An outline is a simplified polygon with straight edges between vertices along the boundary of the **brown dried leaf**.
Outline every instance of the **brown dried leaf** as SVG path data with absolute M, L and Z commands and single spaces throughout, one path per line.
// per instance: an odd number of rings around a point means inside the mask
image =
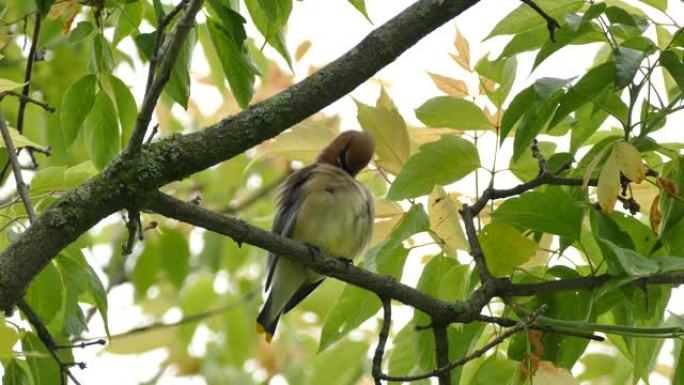
M 649 219 L 651 228 L 654 233 L 658 236 L 659 228 L 660 224 L 662 220 L 662 214 L 659 208 L 660 198 L 659 194 L 653 201 L 650 208 Z
M 449 53 L 449 54 L 454 61 L 460 66 L 464 69 L 468 71 L 471 71 L 469 63 L 462 56 L 455 54 Z
M 311 47 L 312 45 L 311 41 L 307 40 L 303 42 L 297 47 L 295 54 L 295 61 L 299 61 L 304 57 Z
M 459 55 L 462 59 L 466 65 L 463 67 L 467 70 L 470 70 L 470 51 L 469 44 L 467 40 L 460 32 L 457 27 L 456 32 L 456 36 L 454 44 Z
M 462 98 L 468 95 L 468 91 L 466 83 L 464 81 L 447 77 L 432 73 L 428 72 L 429 75 L 435 84 L 437 88 L 447 94 L 447 95 L 459 98 Z
M 679 193 L 679 189 L 677 185 L 673 180 L 658 176 L 656 180 L 657 185 L 662 191 L 666 192 L 671 195 L 677 196 Z

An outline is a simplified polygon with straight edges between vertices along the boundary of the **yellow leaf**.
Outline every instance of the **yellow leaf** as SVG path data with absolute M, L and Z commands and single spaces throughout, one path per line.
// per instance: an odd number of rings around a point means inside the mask
M 291 128 L 274 139 L 263 151 L 259 152 L 259 156 L 282 156 L 291 160 L 297 160 L 308 164 L 313 162 L 321 150 L 327 146 L 339 133 L 339 129 L 336 120 L 308 119 Z
M 449 54 L 453 60 L 463 68 L 468 71 L 470 71 L 470 69 L 469 62 L 465 61 L 465 60 L 462 56 L 449 53 L 451 54 Z
M 429 197 L 428 210 L 430 225 L 431 230 L 437 234 L 445 243 L 444 248 L 451 254 L 456 254 L 456 250 L 468 250 L 468 245 L 463 231 L 460 224 L 460 218 L 459 211 L 462 205 L 453 194 L 448 194 L 441 186 L 437 185 L 433 189 Z
M 448 95 L 455 97 L 460 98 L 464 97 L 468 95 L 468 91 L 466 83 L 464 81 L 447 77 L 432 73 L 428 72 L 429 75 L 435 84 L 438 89 L 442 91 Z
M 593 173 L 597 165 L 604 156 L 605 153 L 613 147 L 611 146 L 606 146 L 598 153 L 587 166 L 584 173 L 583 177 L 583 181 L 582 188 L 586 189 Z
M 130 334 L 119 337 L 113 336 L 110 344 L 107 349 L 111 354 L 140 354 L 152 350 L 165 347 L 170 347 L 177 343 L 178 337 L 176 328 L 152 328 L 145 332 Z
M 455 46 L 460 58 L 462 58 L 465 65 L 464 68 L 469 71 L 470 67 L 470 53 L 469 44 L 467 40 L 460 32 L 457 27 L 456 32 L 456 37 L 454 43 Z
M 603 212 L 608 213 L 612 212 L 620 189 L 620 175 L 619 164 L 616 155 L 616 151 L 613 150 L 604 164 L 598 179 L 597 194 L 599 204 Z
M 311 47 L 312 45 L 311 41 L 307 40 L 303 42 L 297 47 L 295 54 L 295 59 L 296 61 L 300 61 L 306 54 Z
M 405 122 L 399 113 L 396 107 L 388 95 L 383 88 L 377 101 L 375 108 L 356 101 L 358 114 L 358 120 L 364 130 L 374 136 L 376 147 L 375 151 L 376 155 L 375 165 L 395 175 L 399 173 L 403 165 L 410 155 L 410 142 Z
M 573 377 L 570 371 L 564 368 L 558 368 L 548 361 L 541 361 L 538 368 L 535 373 L 532 382 L 536 385 L 579 385 L 579 381 Z
M 0 315 L 0 358 L 8 358 L 12 356 L 12 349 L 14 345 L 15 345 L 19 338 L 18 333 L 16 329 L 5 322 L 4 316 Z
M 32 141 L 20 134 L 17 130 L 12 127 L 7 126 L 13 143 L 16 148 L 29 146 L 39 148 L 44 148 L 45 146 L 36 143 Z M 0 140 L 0 148 L 6 148 L 4 140 Z
M 404 214 L 404 210 L 397 202 L 384 199 L 379 199 L 374 202 L 375 212 L 375 220 L 371 243 L 372 246 L 387 239 L 390 233 L 397 224 Z
M 26 83 L 18 83 L 7 79 L 1 78 L 0 79 L 0 92 L 4 92 L 13 90 L 21 87 Z
M 408 132 L 411 139 L 412 144 L 414 144 L 415 149 L 426 143 L 432 142 L 440 139 L 445 134 L 449 135 L 453 135 L 460 136 L 462 132 L 454 129 L 446 128 L 415 127 L 409 127 Z
M 630 143 L 624 141 L 620 141 L 615 146 L 615 154 L 621 172 L 634 183 L 641 183 L 645 178 L 647 169 L 643 162 L 639 151 Z

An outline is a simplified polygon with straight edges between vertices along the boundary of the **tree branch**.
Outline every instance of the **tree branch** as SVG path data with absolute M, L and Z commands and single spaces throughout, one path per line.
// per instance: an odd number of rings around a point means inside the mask
M 16 149 L 10 135 L 9 129 L 6 123 L 4 116 L 0 110 L 0 130 L 8 155 L 8 159 L 12 167 L 16 183 L 17 191 L 21 198 L 31 223 L 34 223 L 36 219 L 36 214 L 30 199 L 28 188 L 21 173 L 21 167 L 18 162 Z
M 164 184 L 183 178 L 240 154 L 263 141 L 271 138 L 345 95 L 400 55 L 427 34 L 478 2 L 477 0 L 420 0 L 372 32 L 355 47 L 311 76 L 260 103 L 255 104 L 236 115 L 199 132 L 162 139 L 142 148 L 141 152 L 126 152 L 113 160 L 101 174 L 65 194 L 43 213 L 34 224 L 0 254 L 0 310 L 10 311 L 39 271 L 65 247 L 107 215 L 134 204 L 142 205 Z
M 383 322 L 381 330 L 379 334 L 378 341 L 372 363 L 372 375 L 374 379 L 375 385 L 381 385 L 382 367 L 382 363 L 386 344 L 389 334 L 391 323 L 391 302 L 388 298 L 380 297 L 383 305 Z
M 27 60 L 24 79 L 25 84 L 23 86 L 21 95 L 23 95 L 19 102 L 19 105 L 17 121 L 17 131 L 22 134 L 23 128 L 25 110 L 30 91 L 30 85 L 32 77 L 33 68 L 36 58 L 36 53 L 41 27 L 42 16 L 38 13 L 35 16 L 35 21 L 31 44 Z
M 432 328 L 435 342 L 436 368 L 444 368 L 448 367 L 450 362 L 449 355 L 449 345 L 447 329 L 449 325 L 437 325 Z M 438 370 L 437 374 L 439 385 L 451 385 L 451 369 L 447 370 Z
M 526 4 L 546 20 L 547 24 L 547 28 L 549 32 L 550 39 L 552 42 L 556 42 L 555 35 L 555 30 L 561 27 L 559 24 L 554 18 L 549 15 L 535 3 L 531 0 L 520 0 Z
M 409 376 L 399 376 L 383 375 L 383 379 L 388 381 L 405 382 L 410 382 L 438 376 L 441 372 L 448 372 L 457 367 L 461 366 L 474 359 L 478 358 L 516 333 L 527 328 L 534 323 L 537 318 L 547 309 L 547 305 L 542 305 L 532 314 L 522 320 L 502 334 L 479 349 L 459 359 L 439 368 L 427 373 Z
M 154 50 L 151 57 L 146 90 L 140 111 L 137 118 L 135 127 L 128 144 L 126 151 L 133 153 L 140 151 L 153 112 L 163 89 L 170 77 L 170 73 L 180 52 L 190 30 L 194 24 L 195 17 L 201 8 L 203 0 L 183 0 L 172 12 L 161 20 L 157 32 Z M 176 25 L 164 49 L 158 72 L 155 74 L 157 61 L 162 44 L 165 27 L 187 3 L 187 9 L 181 19 Z
M 22 312 L 36 331 L 36 333 L 43 344 L 59 367 L 60 370 L 61 384 L 66 385 L 66 380 L 65 376 L 69 377 L 76 385 L 81 385 L 70 370 L 70 367 L 76 365 L 82 368 L 84 367 L 84 363 L 66 363 L 57 355 L 56 350 L 60 348 L 60 347 L 54 340 L 48 330 L 39 317 L 25 301 L 22 298 L 17 305 Z

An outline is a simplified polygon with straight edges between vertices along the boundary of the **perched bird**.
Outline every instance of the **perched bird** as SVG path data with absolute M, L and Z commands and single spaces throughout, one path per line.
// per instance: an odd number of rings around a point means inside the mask
M 327 254 L 352 260 L 364 250 L 371 237 L 374 212 L 372 196 L 366 187 L 354 178 L 369 163 L 374 151 L 374 139 L 364 132 L 346 131 L 337 136 L 318 156 L 316 162 L 290 175 L 280 187 L 277 213 L 272 228 L 272 232 L 315 246 Z M 324 277 L 294 261 L 270 253 L 268 257 L 267 275 L 265 290 L 270 290 L 266 301 L 257 318 L 256 332 L 266 334 L 266 340 L 270 342 L 281 316 L 297 305 L 321 283 Z

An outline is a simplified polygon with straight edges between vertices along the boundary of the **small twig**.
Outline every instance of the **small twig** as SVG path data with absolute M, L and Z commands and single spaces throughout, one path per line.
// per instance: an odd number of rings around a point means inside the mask
M 560 328 L 549 325 L 544 325 L 534 324 L 528 326 L 529 329 L 552 333 L 567 335 L 575 337 L 588 339 L 598 341 L 605 341 L 604 337 L 592 333 L 569 329 L 570 328 Z M 511 327 L 516 325 L 518 322 L 510 318 L 481 315 L 475 319 L 482 322 L 492 323 L 506 327 Z
M 77 344 L 67 345 L 56 345 L 55 349 L 65 349 L 84 348 L 95 345 L 103 345 L 103 347 L 107 343 L 105 339 L 96 339 L 98 340 L 87 342 L 82 342 Z
M 48 104 L 44 102 L 39 101 L 21 93 L 14 91 L 5 91 L 4 94 L 14 96 L 18 98 L 22 101 L 26 103 L 32 103 L 42 108 L 48 112 L 53 113 L 57 110 L 53 107 Z
M 535 322 L 538 317 L 547 310 L 547 305 L 542 305 L 529 316 L 521 320 L 515 325 L 479 349 L 463 357 L 444 366 L 427 373 L 409 376 L 399 376 L 383 375 L 382 379 L 389 381 L 404 382 L 410 382 L 438 376 L 441 372 L 450 371 L 457 367 L 461 366 L 472 360 L 481 356 L 494 347 L 498 345 L 521 330 L 526 329 Z
M 152 141 L 155 136 L 158 132 L 159 126 L 159 124 L 156 124 L 153 128 L 145 143 L 147 145 L 149 145 Z
M 21 173 L 21 169 L 17 157 L 16 149 L 10 135 L 8 126 L 5 121 L 4 116 L 0 110 L 0 130 L 7 150 L 9 161 L 12 166 L 18 192 L 24 204 L 31 223 L 35 222 L 36 216 L 35 211 L 31 203 L 28 188 L 24 181 Z
M 547 24 L 547 28 L 549 32 L 551 42 L 556 42 L 555 35 L 555 30 L 561 27 L 559 24 L 554 18 L 549 15 L 543 10 L 535 3 L 531 0 L 520 0 L 526 4 L 546 20 Z
M 148 325 L 132 329 L 126 332 L 114 335 L 111 336 L 111 340 L 128 336 L 147 332 L 152 330 L 175 327 L 185 324 L 216 316 L 224 313 L 227 311 L 242 305 L 250 300 L 255 296 L 255 292 L 249 292 L 237 300 L 227 305 L 221 307 L 190 315 L 178 321 L 170 323 L 158 322 L 152 323 Z
M 144 98 L 136 122 L 135 126 L 127 147 L 128 153 L 136 153 L 141 149 L 152 114 L 163 89 L 170 77 L 170 73 L 182 48 L 189 31 L 194 23 L 195 16 L 201 8 L 203 0 L 182 0 L 180 4 L 170 13 L 161 20 L 158 29 L 154 48 L 150 60 L 150 65 Z M 166 24 L 183 8 L 187 8 L 182 18 L 177 23 L 169 39 L 163 44 L 164 39 L 163 34 Z M 165 47 L 163 55 L 159 54 L 163 45 Z M 160 55 L 159 68 L 157 71 L 157 63 Z
M 246 209 L 266 196 L 271 192 L 280 186 L 290 173 L 290 169 L 286 174 L 274 181 L 268 184 L 261 187 L 251 195 L 241 201 L 234 203 L 230 204 L 226 207 L 219 211 L 225 214 L 234 214 L 241 211 Z
M 24 85 L 21 93 L 24 97 L 20 98 L 17 121 L 17 131 L 21 134 L 23 131 L 23 127 L 26 104 L 27 104 L 30 91 L 30 85 L 32 77 L 33 68 L 36 58 L 36 52 L 40 34 L 42 17 L 38 12 L 35 16 L 35 21 L 31 44 L 26 66 L 24 80 Z
M 128 209 L 128 217 L 126 221 L 126 227 L 128 232 L 128 236 L 126 241 L 122 248 L 122 253 L 125 255 L 131 254 L 135 245 L 136 239 L 142 240 L 143 234 L 140 216 L 140 211 L 133 209 Z
M 389 298 L 384 297 L 380 297 L 383 305 L 383 322 L 375 352 L 372 363 L 372 375 L 374 379 L 375 385 L 381 385 L 382 367 L 382 363 L 386 344 L 389 334 L 391 323 L 391 302 Z
M 17 306 L 26 317 L 35 330 L 39 338 L 59 367 L 62 384 L 66 385 L 66 381 L 65 376 L 71 379 L 76 385 L 80 385 L 79 381 L 74 377 L 69 368 L 76 365 L 83 369 L 86 365 L 83 363 L 63 362 L 56 352 L 59 347 L 39 317 L 28 304 L 24 299 L 20 299 L 17 304 Z
M 541 152 L 538 145 L 538 140 L 535 138 L 531 147 L 532 154 L 533 158 L 537 159 L 539 166 L 539 175 L 547 174 L 549 172 L 548 168 L 548 164 L 545 158 Z

